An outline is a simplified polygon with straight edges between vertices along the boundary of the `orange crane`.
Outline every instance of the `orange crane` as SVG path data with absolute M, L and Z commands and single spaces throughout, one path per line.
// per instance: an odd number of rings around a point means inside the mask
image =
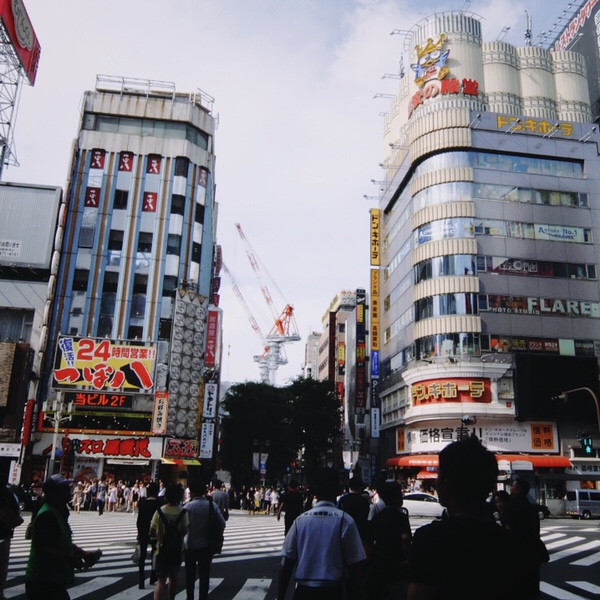
M 290 342 L 299 341 L 300 337 L 294 315 L 294 309 L 290 304 L 286 304 L 280 314 L 276 309 L 270 292 L 263 278 L 263 274 L 259 262 L 251 245 L 244 233 L 240 224 L 236 223 L 235 225 L 244 244 L 249 261 L 258 279 L 264 298 L 272 313 L 274 320 L 274 325 L 265 339 L 268 349 L 266 354 L 271 384 L 275 385 L 277 368 L 283 364 L 287 364 L 287 359 L 285 355 L 284 345 Z

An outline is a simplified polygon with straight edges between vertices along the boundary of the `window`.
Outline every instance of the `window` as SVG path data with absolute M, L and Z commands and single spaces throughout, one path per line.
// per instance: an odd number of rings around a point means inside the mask
M 204 205 L 202 205 L 197 203 L 196 205 L 195 216 L 195 222 L 198 223 L 202 224 L 204 221 L 204 217 L 205 209 Z
M 173 276 L 165 276 L 163 281 L 163 285 L 162 296 L 173 297 L 175 296 L 175 291 L 177 288 L 177 277 Z
M 95 235 L 95 228 L 87 227 L 83 227 L 80 229 L 79 242 L 78 246 L 81 248 L 93 248 Z
M 168 234 L 167 243 L 167 247 L 166 252 L 167 254 L 178 255 L 180 254 L 181 244 L 181 236 L 176 234 Z
M 189 160 L 185 157 L 176 157 L 175 162 L 175 176 L 180 176 L 187 177 L 188 171 Z
M 74 274 L 73 283 L 72 287 L 73 291 L 86 291 L 90 274 L 88 270 L 76 269 Z
M 116 292 L 118 285 L 118 277 L 119 277 L 118 273 L 110 271 L 106 271 L 104 276 L 103 289 L 102 287 L 103 292 Z
M 138 253 L 150 253 L 152 250 L 153 234 L 150 232 L 140 232 L 138 238 L 138 247 L 137 249 Z
M 129 192 L 126 190 L 115 190 L 114 194 L 113 203 L 113 209 L 119 209 L 126 210 L 128 203 L 128 196 Z
M 111 230 L 109 234 L 108 247 L 109 250 L 122 250 L 124 232 L 120 230 Z
M 173 194 L 171 198 L 171 214 L 175 214 L 184 215 L 185 197 L 181 195 Z
M 200 262 L 201 252 L 201 244 L 194 242 L 192 245 L 192 255 L 191 260 L 195 262 Z

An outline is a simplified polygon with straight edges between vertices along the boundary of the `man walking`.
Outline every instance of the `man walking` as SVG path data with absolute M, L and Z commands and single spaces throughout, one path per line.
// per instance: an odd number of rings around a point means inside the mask
M 229 517 L 229 496 L 227 492 L 223 488 L 223 483 L 220 479 L 216 479 L 213 484 L 213 488 L 210 494 L 214 502 L 219 509 L 225 521 L 227 521 Z
M 334 505 L 340 487 L 337 473 L 332 469 L 323 469 L 316 473 L 314 480 L 314 490 L 317 500 L 316 505 L 296 518 L 285 539 L 282 549 L 283 558 L 279 576 L 277 600 L 284 600 L 293 571 L 296 565 L 296 587 L 293 600 L 343 600 L 344 570 L 347 569 L 348 577 L 347 585 L 348 597 L 352 600 L 362 600 L 364 596 L 364 562 L 366 558 L 358 530 L 353 519 Z
M 291 480 L 289 484 L 289 489 L 281 497 L 276 519 L 279 521 L 282 512 L 284 512 L 284 530 L 286 536 L 288 533 L 294 520 L 303 512 L 303 499 L 302 495 L 298 489 L 298 482 L 295 480 Z
M 190 480 L 188 484 L 191 499 L 185 507 L 189 514 L 190 521 L 185 556 L 186 590 L 188 600 L 194 600 L 194 591 L 196 575 L 199 579 L 199 600 L 207 600 L 208 596 L 211 563 L 214 553 L 221 550 L 214 547 L 215 539 L 220 537 L 225 527 L 225 521 L 219 508 L 212 498 L 205 495 L 207 490 L 206 485 L 198 480 Z

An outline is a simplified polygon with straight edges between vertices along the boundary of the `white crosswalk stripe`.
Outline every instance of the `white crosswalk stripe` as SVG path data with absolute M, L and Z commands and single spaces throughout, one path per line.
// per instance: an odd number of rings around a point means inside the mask
M 97 598 L 99 592 L 122 581 L 123 577 L 137 574 L 139 568 L 131 559 L 137 534 L 135 515 L 124 513 L 106 514 L 101 516 L 92 512 L 71 515 L 69 520 L 76 544 L 86 549 L 100 548 L 104 552 L 101 561 L 90 571 L 77 573 L 75 584 L 68 590 L 72 600 L 84 598 L 94 592 Z M 213 563 L 226 563 L 278 556 L 284 537 L 284 524 L 272 516 L 260 515 L 249 516 L 243 513 L 231 517 L 227 523 L 223 552 L 214 559 Z M 12 600 L 23 600 L 25 596 L 25 586 L 23 582 L 29 551 L 30 542 L 24 539 L 25 526 L 15 530 L 15 536 L 11 543 L 11 557 L 5 597 Z M 269 578 L 256 579 L 248 578 L 232 600 L 263 600 L 273 580 Z M 129 586 L 105 597 L 114 600 L 138 600 L 151 598 L 153 589 L 148 583 L 150 564 L 148 559 L 146 571 L 146 588 L 141 590 L 137 585 Z M 223 583 L 223 578 L 210 578 L 209 594 Z M 183 590 L 176 595 L 177 600 L 185 600 L 187 593 Z M 195 598 L 198 593 L 198 582 L 196 582 Z

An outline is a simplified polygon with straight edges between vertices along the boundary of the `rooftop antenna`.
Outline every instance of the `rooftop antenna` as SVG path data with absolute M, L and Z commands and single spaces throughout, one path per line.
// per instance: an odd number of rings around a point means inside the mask
M 471 3 L 471 0 L 464 0 L 463 6 L 462 7 L 460 11 L 462 15 L 469 7 Z
M 532 31 L 532 21 L 531 17 L 527 11 L 523 11 L 525 12 L 526 25 L 525 36 L 525 45 L 527 46 L 531 46 L 532 36 L 531 29 Z

